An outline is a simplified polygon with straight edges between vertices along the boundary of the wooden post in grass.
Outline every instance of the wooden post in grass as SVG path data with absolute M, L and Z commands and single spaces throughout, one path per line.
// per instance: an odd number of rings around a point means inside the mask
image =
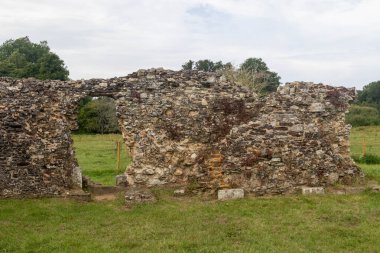
M 365 140 L 363 138 L 362 143 L 362 157 L 365 158 L 366 154 L 366 152 L 367 144 Z
M 121 170 L 120 169 L 120 156 L 121 150 L 120 151 L 121 144 L 120 146 L 120 141 L 117 141 L 117 171 Z

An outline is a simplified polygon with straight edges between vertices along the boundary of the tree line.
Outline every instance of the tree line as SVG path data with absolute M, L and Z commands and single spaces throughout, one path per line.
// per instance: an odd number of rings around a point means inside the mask
M 380 125 L 380 81 L 375 81 L 377 82 L 372 82 L 364 86 L 363 89 L 358 91 L 358 95 L 354 103 L 351 107 L 349 112 L 346 116 L 346 121 L 353 126 L 361 126 Z
M 51 79 L 54 80 L 68 80 L 69 72 L 63 61 L 58 56 L 58 55 L 50 51 L 47 41 L 42 41 L 39 43 L 32 43 L 27 36 L 15 40 L 11 39 L 4 42 L 0 48 L 0 76 L 5 76 L 19 78 L 23 78 L 34 77 L 41 80 Z
M 270 70 L 265 62 L 260 58 L 248 58 L 241 64 L 237 67 L 233 66 L 231 62 L 224 63 L 220 61 L 213 62 L 212 60 L 206 59 L 196 61 L 190 60 L 186 62 L 182 65 L 182 70 L 194 70 L 210 72 L 220 72 L 226 76 L 229 80 L 240 84 L 249 88 L 254 91 L 260 95 L 264 96 L 271 92 L 275 92 L 280 84 L 280 77 L 277 73 Z

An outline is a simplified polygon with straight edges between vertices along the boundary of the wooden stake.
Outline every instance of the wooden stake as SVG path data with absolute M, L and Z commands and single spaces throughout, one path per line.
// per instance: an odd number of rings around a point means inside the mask
M 120 149 L 121 145 L 120 147 L 120 141 L 117 141 L 117 169 L 119 172 L 120 168 L 120 152 L 121 154 Z
M 363 138 L 362 143 L 362 157 L 364 158 L 366 155 L 366 150 L 367 144 L 365 140 Z

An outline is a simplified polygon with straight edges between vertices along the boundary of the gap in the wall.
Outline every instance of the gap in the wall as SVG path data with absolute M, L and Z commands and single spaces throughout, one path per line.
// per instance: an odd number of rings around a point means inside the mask
M 103 96 L 97 97 L 88 97 L 82 99 L 79 104 L 77 119 L 78 129 L 71 134 L 74 142 L 75 155 L 83 175 L 88 177 L 91 181 L 105 185 L 115 185 L 115 177 L 124 173 L 131 162 L 131 157 L 125 145 L 117 123 L 115 102 L 113 98 Z

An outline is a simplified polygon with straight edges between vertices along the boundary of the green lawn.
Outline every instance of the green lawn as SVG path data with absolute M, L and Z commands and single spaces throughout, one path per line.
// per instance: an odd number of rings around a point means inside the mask
M 71 200 L 50 199 L 28 200 L 0 200 L 0 252 L 281 252 L 380 252 L 380 194 L 366 193 L 356 195 L 294 196 L 281 196 L 266 198 L 249 198 L 229 202 L 205 201 L 194 198 L 177 199 L 171 196 L 168 190 L 157 192 L 160 199 L 157 203 L 137 206 L 130 210 L 124 210 L 121 198 L 115 201 L 84 203 Z
M 212 200 L 201 200 L 196 197 L 188 198 L 176 198 L 172 196 L 173 190 L 156 190 L 159 201 L 154 204 L 140 205 L 128 210 L 124 208 L 122 195 L 115 201 L 92 202 L 88 203 L 72 200 L 56 199 L 0 200 L 0 252 L 282 252 L 380 252 L 380 194 L 366 192 L 354 195 L 288 196 L 253 198 L 224 202 Z M 115 140 L 121 139 L 119 135 L 90 136 L 82 135 L 74 135 L 76 154 L 84 173 L 96 181 L 113 185 L 115 175 L 122 172 L 116 170 Z M 352 131 L 352 151 L 361 150 L 356 141 L 358 135 L 377 136 L 379 127 Z M 369 177 L 380 181 L 380 165 L 365 165 L 360 165 Z M 124 156 L 123 167 L 130 161 Z M 379 149 L 374 148 L 374 154 L 380 155 Z
M 351 147 L 350 146 L 351 154 L 358 157 L 363 154 L 363 143 L 365 144 L 366 154 L 377 155 L 375 156 L 380 156 L 380 126 L 372 126 L 368 127 L 359 127 L 351 129 L 350 141 Z M 375 180 L 380 183 L 380 164 L 358 164 L 362 169 L 365 173 L 368 178 Z
M 352 155 L 356 155 L 358 156 L 362 155 L 363 147 L 363 143 L 367 144 L 366 145 L 366 153 L 369 154 L 379 155 L 380 157 L 380 126 L 372 126 L 368 127 L 360 127 L 352 128 L 351 130 L 350 141 L 351 147 L 350 147 Z
M 115 185 L 115 176 L 123 173 L 131 161 L 131 157 L 127 155 L 126 146 L 122 141 L 122 136 L 117 134 L 97 135 L 87 135 L 82 134 L 78 135 L 73 135 L 74 145 L 77 159 L 84 175 L 89 176 L 93 181 L 107 185 Z M 117 168 L 117 147 L 116 142 L 121 141 L 120 165 Z

